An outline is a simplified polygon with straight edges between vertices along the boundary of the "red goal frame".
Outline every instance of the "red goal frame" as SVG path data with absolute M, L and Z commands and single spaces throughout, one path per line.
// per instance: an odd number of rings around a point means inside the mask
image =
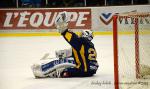
M 118 24 L 117 26 L 118 22 L 117 19 L 119 18 L 117 17 L 126 18 L 131 18 L 131 17 L 135 18 L 134 23 L 134 27 L 135 41 L 135 64 L 136 68 L 135 66 L 136 70 L 135 68 L 136 72 L 136 78 L 140 78 L 139 71 L 140 73 L 139 69 L 140 71 L 139 67 L 140 69 L 139 64 L 139 35 L 138 22 L 138 18 L 137 17 L 139 16 L 135 15 L 134 17 L 132 16 L 120 16 L 116 14 L 116 15 L 113 16 L 113 44 L 114 50 L 113 48 L 114 54 L 114 83 L 115 89 L 119 89 L 119 75 L 118 60 Z

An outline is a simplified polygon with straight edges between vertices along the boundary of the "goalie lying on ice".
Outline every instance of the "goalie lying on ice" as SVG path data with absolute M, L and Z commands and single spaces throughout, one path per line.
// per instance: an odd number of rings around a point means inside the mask
M 98 68 L 98 64 L 96 58 L 97 56 L 96 51 L 94 45 L 91 41 L 93 38 L 93 32 L 89 30 L 84 30 L 82 31 L 80 36 L 79 36 L 72 32 L 68 29 L 68 22 L 67 13 L 65 12 L 60 12 L 55 21 L 55 24 L 58 31 L 71 46 L 72 47 L 71 51 L 67 50 L 64 50 L 56 51 L 56 59 L 52 61 L 52 60 L 47 59 L 45 60 L 41 60 L 41 62 L 39 63 L 34 63 L 36 64 L 32 65 L 32 69 L 35 76 L 36 77 L 86 77 L 93 76 L 96 72 Z M 71 52 L 71 56 L 70 54 Z

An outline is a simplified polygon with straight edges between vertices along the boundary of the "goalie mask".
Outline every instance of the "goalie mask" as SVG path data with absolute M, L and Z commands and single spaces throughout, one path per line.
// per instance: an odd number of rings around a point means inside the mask
M 93 35 L 94 36 L 92 31 L 90 30 L 83 30 L 81 33 L 81 37 L 86 38 L 90 41 L 93 39 Z

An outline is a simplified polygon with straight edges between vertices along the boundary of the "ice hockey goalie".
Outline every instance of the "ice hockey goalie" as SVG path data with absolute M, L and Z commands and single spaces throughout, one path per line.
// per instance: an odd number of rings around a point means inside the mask
M 34 76 L 38 78 L 45 77 L 63 77 L 61 78 L 70 77 L 89 77 L 94 75 L 99 67 L 96 59 L 97 57 L 96 48 L 95 50 L 94 44 L 90 41 L 94 38 L 93 33 L 91 30 L 83 30 L 80 35 L 75 34 L 75 33 L 68 29 L 68 25 L 69 21 L 68 19 L 67 12 L 60 12 L 58 16 L 56 17 L 55 21 L 55 25 L 57 29 L 57 30 L 71 46 L 73 48 L 69 49 L 68 49 L 56 51 L 56 59 L 55 57 L 52 61 L 51 59 L 41 60 L 41 62 L 35 63 L 31 66 Z

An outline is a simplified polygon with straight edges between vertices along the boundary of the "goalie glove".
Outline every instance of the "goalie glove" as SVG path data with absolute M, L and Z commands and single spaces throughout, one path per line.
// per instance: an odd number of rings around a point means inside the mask
M 63 33 L 67 28 L 68 30 L 68 19 L 67 12 L 65 10 L 64 12 L 60 12 L 56 18 L 55 21 L 55 25 L 59 33 Z

